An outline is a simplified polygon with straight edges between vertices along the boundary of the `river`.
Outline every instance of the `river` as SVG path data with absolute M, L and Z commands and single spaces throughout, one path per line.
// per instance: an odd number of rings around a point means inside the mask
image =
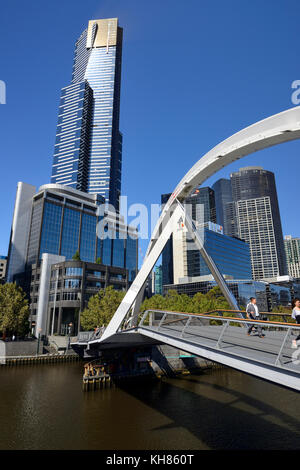
M 229 369 L 208 370 L 197 376 L 184 376 L 174 379 L 164 379 L 158 382 L 87 392 L 82 392 L 82 377 L 83 367 L 81 363 L 7 367 L 0 368 L 0 420 L 1 424 L 0 449 L 71 449 L 88 450 L 92 449 L 121 450 L 132 449 L 159 450 L 168 449 L 300 449 L 300 397 L 297 393 Z

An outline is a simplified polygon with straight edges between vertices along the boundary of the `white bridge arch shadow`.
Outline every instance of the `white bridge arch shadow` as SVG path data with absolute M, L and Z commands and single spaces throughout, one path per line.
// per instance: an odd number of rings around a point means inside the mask
M 233 309 L 238 310 L 238 307 L 221 274 L 209 256 L 204 250 L 191 221 L 185 213 L 181 204 L 194 188 L 200 185 L 217 172 L 224 167 L 239 159 L 258 151 L 272 146 L 300 138 L 300 107 L 294 107 L 258 122 L 236 133 L 213 148 L 201 158 L 197 162 L 185 175 L 175 189 L 163 210 L 151 237 L 143 264 L 133 283 L 127 292 L 122 302 L 112 318 L 101 339 L 103 340 L 117 332 L 125 318 L 133 308 L 133 319 L 135 319 L 140 306 L 146 281 L 179 219 L 184 217 L 186 225 L 199 248 L 215 279 Z

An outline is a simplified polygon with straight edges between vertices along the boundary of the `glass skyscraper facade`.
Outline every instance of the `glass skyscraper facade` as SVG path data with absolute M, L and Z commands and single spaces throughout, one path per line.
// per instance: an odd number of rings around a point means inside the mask
M 209 254 L 213 259 L 221 273 L 224 275 L 230 276 L 234 279 L 251 279 L 252 277 L 249 245 L 243 241 L 219 233 L 204 227 L 204 247 Z M 211 273 L 199 251 L 187 249 L 186 254 L 187 277 L 194 277 L 210 275 Z M 187 244 L 191 243 L 188 239 Z
M 210 222 L 216 222 L 216 210 L 214 192 L 210 187 L 198 187 L 185 199 L 184 203 L 187 211 L 193 220 L 201 223 Z M 171 235 L 170 239 L 166 244 L 162 254 L 162 284 L 170 284 L 174 282 L 174 265 L 173 254 L 174 250 L 173 245 L 173 236 Z M 171 195 L 171 193 L 161 194 L 161 202 L 162 206 L 166 203 Z
M 221 178 L 214 183 L 212 187 L 214 191 L 215 196 L 216 214 L 216 222 L 223 227 L 223 231 L 225 235 L 232 236 L 236 236 L 235 225 L 235 216 L 231 182 L 229 179 Z
M 75 46 L 75 54 L 73 68 L 72 81 L 70 85 L 62 89 L 53 161 L 51 182 L 69 186 L 76 189 L 90 193 L 96 193 L 101 195 L 118 210 L 121 187 L 122 147 L 122 135 L 119 130 L 120 98 L 122 43 L 122 36 L 123 30 L 119 27 L 117 18 L 110 19 L 91 20 L 86 30 L 82 33 Z
M 157 294 L 162 295 L 163 290 L 162 287 L 163 286 L 162 281 L 162 266 L 160 265 L 161 266 L 156 266 L 154 272 L 154 294 Z
M 253 278 L 258 279 L 269 278 L 287 274 L 287 268 L 280 214 L 274 174 L 260 167 L 245 167 L 231 174 L 231 180 L 233 199 L 235 203 L 236 211 L 236 224 L 238 236 L 249 244 L 250 248 L 251 256 Z
M 194 190 L 190 196 L 186 198 L 184 204 L 187 205 L 187 210 L 193 220 L 198 222 L 203 223 L 211 222 L 216 223 L 216 210 L 215 195 L 214 190 L 209 187 L 199 187 Z M 191 209 L 189 211 L 189 204 Z
M 171 235 L 169 240 L 167 242 L 162 253 L 162 284 L 171 284 L 174 282 L 173 279 L 174 275 L 173 264 L 173 236 Z M 161 194 L 161 206 L 163 207 L 167 202 L 171 195 L 171 193 Z
M 294 238 L 290 235 L 286 235 L 284 238 L 284 242 L 286 254 L 288 270 L 288 274 L 293 277 L 296 278 L 300 278 L 300 238 Z
M 194 190 L 190 196 L 186 198 L 184 202 L 186 210 L 195 222 L 200 231 L 204 236 L 204 247 L 214 260 L 222 274 L 232 277 L 234 279 L 252 279 L 251 261 L 250 254 L 249 245 L 242 240 L 224 235 L 221 227 L 215 224 L 216 220 L 216 204 L 214 190 L 209 187 L 199 187 Z M 181 240 L 177 240 L 175 247 L 173 237 L 167 242 L 162 254 L 162 283 L 163 285 L 181 282 L 182 279 L 209 275 L 210 271 L 196 246 L 189 235 L 184 233 Z M 171 194 L 165 194 L 161 196 L 162 204 L 166 203 Z
M 33 197 L 31 218 L 29 230 L 26 263 L 27 268 L 40 262 L 43 252 L 63 256 L 70 261 L 77 251 L 82 261 L 94 263 L 100 257 L 102 264 L 128 269 L 128 278 L 131 283 L 137 274 L 138 250 L 138 242 L 136 230 L 126 225 L 112 214 L 113 219 L 107 218 L 109 223 L 104 227 L 105 237 L 97 227 L 103 220 L 103 215 L 99 215 L 98 206 L 104 203 L 104 198 L 96 194 L 88 196 L 81 192 L 46 185 Z

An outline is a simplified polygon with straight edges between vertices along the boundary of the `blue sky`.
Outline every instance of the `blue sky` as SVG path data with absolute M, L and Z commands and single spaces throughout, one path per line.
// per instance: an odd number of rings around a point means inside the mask
M 299 26 L 300 4 L 295 0 L 219 0 L 215 1 L 139 0 L 67 0 L 44 2 L 34 0 L 27 2 L 19 1 L 2 4 L 0 20 L 0 80 L 5 80 L 7 87 L 7 105 L 0 105 L 0 150 L 1 162 L 0 211 L 1 215 L 0 254 L 7 254 L 17 181 L 23 181 L 38 186 L 50 182 L 51 166 L 60 90 L 70 82 L 73 59 L 74 43 L 90 19 L 117 17 L 124 30 L 120 128 L 124 136 L 123 157 L 122 192 L 127 195 L 129 203 L 159 203 L 161 193 L 171 192 L 188 169 L 212 147 L 235 132 L 261 119 L 294 106 L 291 101 L 291 83 L 300 78 L 299 41 Z M 257 153 L 229 166 L 207 182 L 210 186 L 219 177 L 228 177 L 230 172 L 243 166 L 258 165 L 275 172 L 284 234 L 300 235 L 298 202 L 299 198 L 300 142 L 296 141 Z M 145 254 L 146 242 L 141 242 L 141 249 Z

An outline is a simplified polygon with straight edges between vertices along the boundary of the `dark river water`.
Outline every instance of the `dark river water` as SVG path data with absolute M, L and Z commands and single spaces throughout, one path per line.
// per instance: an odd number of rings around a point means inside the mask
M 82 364 L 66 364 L 0 368 L 0 421 L 1 425 L 0 449 L 103 449 L 108 450 L 143 449 L 147 450 L 222 449 L 300 449 L 300 395 L 296 393 L 229 369 L 222 369 L 207 371 L 197 376 L 191 376 L 138 385 L 87 392 L 82 392 Z

